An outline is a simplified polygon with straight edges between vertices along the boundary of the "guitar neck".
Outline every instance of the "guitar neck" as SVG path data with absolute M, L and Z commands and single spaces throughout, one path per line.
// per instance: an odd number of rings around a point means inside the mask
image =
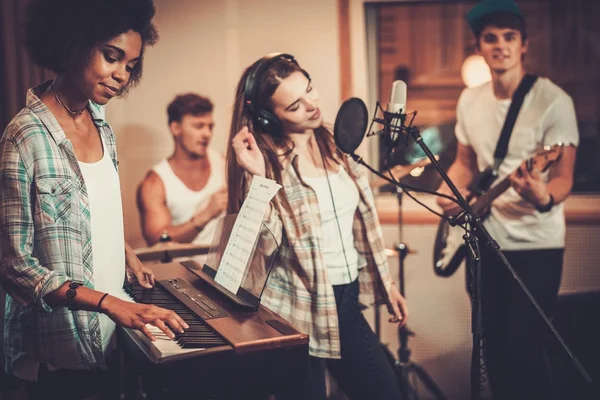
M 527 161 L 527 167 L 529 171 L 535 166 L 540 171 L 546 171 L 547 169 L 561 158 L 563 149 L 562 144 L 557 144 L 548 149 L 538 153 Z M 509 176 L 507 176 L 500 182 L 478 198 L 476 202 L 472 206 L 473 211 L 479 214 L 490 205 L 493 201 L 507 190 L 511 186 Z
M 510 182 L 509 177 L 506 177 L 496 185 L 492 187 L 489 191 L 482 195 L 472 206 L 473 210 L 478 213 L 479 213 L 488 206 L 498 197 L 507 190 L 510 186 Z

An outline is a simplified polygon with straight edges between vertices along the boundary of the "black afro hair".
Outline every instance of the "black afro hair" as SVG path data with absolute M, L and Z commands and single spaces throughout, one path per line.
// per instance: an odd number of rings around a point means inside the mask
M 108 41 L 123 33 L 132 30 L 139 33 L 142 39 L 142 53 L 139 61 L 131 72 L 130 79 L 122 94 L 138 83 L 141 78 L 144 47 L 154 44 L 158 39 L 158 33 L 152 22 L 156 10 L 152 0 L 32 0 L 28 6 L 25 28 L 25 45 L 32 59 L 36 64 L 58 73 L 64 73 L 82 67 L 90 57 L 94 48 L 100 43 Z

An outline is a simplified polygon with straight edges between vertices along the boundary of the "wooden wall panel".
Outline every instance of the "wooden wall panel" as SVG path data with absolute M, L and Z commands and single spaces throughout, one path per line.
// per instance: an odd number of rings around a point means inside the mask
M 419 124 L 442 124 L 454 121 L 454 108 L 459 95 L 464 86 L 460 77 L 460 70 L 463 60 L 469 55 L 475 53 L 475 40 L 463 17 L 474 3 L 466 1 L 446 4 L 416 2 L 387 4 L 380 7 L 379 75 L 380 79 L 379 91 L 382 104 L 387 102 L 392 83 L 395 79 L 394 70 L 401 65 L 406 65 L 412 71 L 409 86 L 409 109 L 419 109 Z M 600 101 L 598 91 L 600 87 L 600 26 L 597 22 L 600 12 L 600 2 L 583 0 L 539 0 L 518 2 L 527 18 L 530 46 L 526 62 L 528 69 L 543 76 L 547 76 L 570 93 L 576 102 L 578 115 L 582 119 L 597 118 L 600 111 Z

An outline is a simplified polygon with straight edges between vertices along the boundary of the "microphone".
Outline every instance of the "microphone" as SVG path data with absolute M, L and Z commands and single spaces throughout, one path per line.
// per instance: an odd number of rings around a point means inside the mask
M 334 140 L 337 148 L 351 157 L 356 162 L 365 167 L 373 174 L 387 182 L 393 184 L 406 192 L 411 191 L 422 192 L 449 198 L 454 201 L 450 196 L 444 195 L 431 190 L 420 188 L 401 182 L 394 177 L 386 176 L 366 163 L 361 157 L 355 153 L 364 138 L 369 119 L 367 108 L 364 102 L 358 98 L 350 98 L 343 103 L 336 117 L 334 128 Z M 367 137 L 382 133 L 386 134 L 386 141 L 398 141 L 401 136 L 405 134 L 413 137 L 415 142 L 419 144 L 431 162 L 440 171 L 444 172 L 439 165 L 437 157 L 431 153 L 423 141 L 418 128 L 411 126 L 417 112 L 411 112 L 409 125 L 405 125 L 405 121 L 408 115 L 402 112 L 406 101 L 406 84 L 401 81 L 396 81 L 393 86 L 388 111 L 384 111 L 377 101 L 375 113 L 368 130 Z M 372 132 L 371 128 L 375 122 L 383 125 L 383 129 L 378 132 Z M 383 118 L 377 118 L 379 109 L 383 114 Z M 430 164 L 427 160 L 423 166 Z
M 350 98 L 343 103 L 336 117 L 334 128 L 334 140 L 337 147 L 345 153 L 353 155 L 365 136 L 366 129 L 369 122 L 369 118 L 367 108 L 364 102 L 358 98 Z M 396 147 L 402 133 L 406 132 L 405 122 L 407 115 L 404 111 L 406 102 L 407 92 L 407 86 L 405 82 L 398 80 L 393 83 L 388 110 L 383 110 L 379 102 L 377 102 L 375 112 L 368 130 L 370 132 L 374 122 L 381 124 L 384 127 L 380 131 L 372 133 L 366 133 L 368 137 L 376 134 L 383 135 L 386 145 L 390 148 Z M 376 117 L 380 111 L 384 118 Z
M 407 86 L 405 82 L 401 80 L 396 80 L 393 84 L 391 93 L 390 94 L 390 101 L 388 105 L 388 112 L 393 113 L 397 113 L 401 112 L 405 110 L 407 95 Z
M 407 86 L 405 82 L 401 80 L 397 80 L 393 83 L 387 110 L 383 112 L 384 119 L 382 132 L 385 143 L 389 148 L 393 148 L 398 145 L 399 135 L 401 132 L 401 128 L 404 124 L 406 116 L 403 112 L 406 108 L 407 90 Z

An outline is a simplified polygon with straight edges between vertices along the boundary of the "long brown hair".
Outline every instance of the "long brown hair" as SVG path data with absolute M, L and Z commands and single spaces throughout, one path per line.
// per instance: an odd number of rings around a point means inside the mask
M 265 160 L 266 168 L 266 177 L 274 180 L 283 186 L 282 177 L 282 165 L 280 157 L 288 154 L 293 151 L 294 145 L 287 133 L 280 134 L 272 134 L 260 129 L 253 121 L 252 117 L 244 106 L 244 87 L 249 74 L 255 68 L 265 60 L 261 58 L 245 70 L 237 86 L 229 139 L 230 144 L 236 134 L 245 126 L 253 134 Z M 255 84 L 259 85 L 257 92 L 256 106 L 273 113 L 272 96 L 282 80 L 286 78 L 295 72 L 302 72 L 301 68 L 295 63 L 285 58 L 281 58 L 274 61 Z M 228 200 L 228 213 L 238 213 L 247 190 L 247 185 L 244 169 L 238 164 L 234 148 L 229 145 L 227 150 Z M 315 138 L 320 151 L 327 163 L 336 162 L 341 158 L 336 149 L 332 136 L 326 128 L 322 126 L 314 130 Z M 280 204 L 289 214 L 293 215 L 289 202 L 285 193 L 285 188 L 281 188 L 276 198 Z

